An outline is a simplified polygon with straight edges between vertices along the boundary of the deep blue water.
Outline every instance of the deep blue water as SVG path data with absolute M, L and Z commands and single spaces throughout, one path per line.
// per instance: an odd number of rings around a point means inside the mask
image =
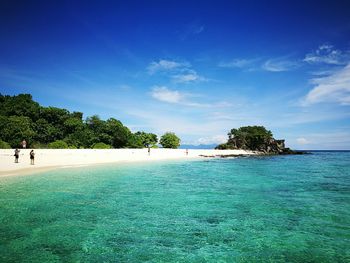
M 0 178 L 0 262 L 350 262 L 350 152 L 316 152 L 310 155 L 281 156 L 226 159 L 209 159 L 197 161 L 180 161 L 100 166 L 57 170 L 34 175 L 8 178 Z

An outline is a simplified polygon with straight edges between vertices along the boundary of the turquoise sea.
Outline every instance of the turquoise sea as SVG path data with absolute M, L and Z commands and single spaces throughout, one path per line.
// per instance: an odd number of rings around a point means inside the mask
M 33 175 L 0 178 L 0 262 L 194 262 L 350 262 L 350 152 L 315 152 L 310 155 L 195 160 L 113 165 L 63 169 Z

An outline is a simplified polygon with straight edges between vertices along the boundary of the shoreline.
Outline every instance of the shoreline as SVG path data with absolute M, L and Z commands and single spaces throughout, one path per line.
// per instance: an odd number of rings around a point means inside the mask
M 19 158 L 19 163 L 14 163 L 14 149 L 0 149 L 0 177 L 23 175 L 38 173 L 59 168 L 109 164 L 119 163 L 145 162 L 166 160 L 189 159 L 204 159 L 204 156 L 213 157 L 231 156 L 232 157 L 246 155 L 257 155 L 257 152 L 242 150 L 214 150 L 188 149 L 188 154 L 186 154 L 186 149 L 168 149 L 160 148 L 151 150 L 149 155 L 147 147 L 142 149 L 34 149 L 35 155 L 35 165 L 30 165 L 29 153 L 31 149 L 20 149 Z

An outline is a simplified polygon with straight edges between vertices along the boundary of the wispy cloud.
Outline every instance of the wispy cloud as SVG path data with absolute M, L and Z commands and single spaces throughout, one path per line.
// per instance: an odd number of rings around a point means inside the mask
M 323 76 L 327 76 L 333 74 L 337 69 L 338 68 L 334 68 L 330 69 L 320 69 L 310 72 L 311 75 L 320 77 Z
M 237 68 L 241 69 L 250 70 L 249 71 L 262 69 L 266 71 L 272 72 L 276 72 L 289 71 L 297 68 L 300 66 L 300 62 L 296 60 L 292 60 L 287 57 L 281 57 L 277 58 L 268 59 L 264 63 L 261 58 L 245 59 L 239 58 L 241 59 L 233 59 L 232 61 L 224 62 L 220 62 L 217 66 L 224 68 Z
M 350 58 L 350 53 L 348 52 L 343 52 L 340 50 L 336 49 L 331 45 L 328 44 L 324 44 L 320 46 L 314 51 L 305 55 L 305 57 L 302 61 L 312 64 L 321 64 L 319 63 L 334 65 L 346 65 Z
M 324 149 L 341 150 L 348 150 L 350 145 L 350 132 L 342 130 L 338 130 L 333 132 L 317 133 L 313 133 L 305 134 L 301 137 L 295 139 L 296 148 L 301 147 L 304 149 L 315 149 L 313 150 L 321 149 L 326 150 Z
M 195 36 L 200 34 L 205 31 L 205 26 L 198 21 L 194 21 L 190 23 L 186 25 L 186 26 L 180 34 L 180 39 L 183 41 L 192 36 Z
M 310 81 L 314 84 L 314 88 L 305 96 L 302 101 L 302 105 L 306 106 L 317 103 L 325 102 L 329 102 L 338 103 L 344 105 L 350 105 L 350 64 L 334 72 L 330 75 L 325 77 L 315 78 Z
M 200 79 L 199 75 L 195 72 L 191 73 L 178 75 L 173 76 L 174 81 L 178 83 L 184 83 L 188 82 L 197 81 Z
M 206 78 L 201 76 L 193 69 L 191 64 L 188 62 L 182 62 L 160 59 L 162 60 L 151 62 L 149 66 L 147 68 L 149 74 L 152 75 L 159 72 L 165 72 L 169 77 L 173 79 L 175 83 L 187 83 L 197 81 L 204 81 L 208 80 Z
M 300 63 L 299 62 L 295 60 L 291 60 L 287 59 L 285 57 L 279 58 L 270 59 L 264 62 L 261 69 L 272 72 L 281 72 L 293 70 L 299 67 L 300 65 Z
M 203 32 L 205 28 L 204 27 L 203 25 L 196 25 L 191 28 L 194 35 L 195 34 L 199 34 Z
M 190 64 L 186 62 L 180 62 L 169 60 L 162 59 L 160 60 L 151 62 L 147 69 L 150 75 L 160 71 L 170 71 L 178 69 L 182 69 L 190 67 Z
M 176 90 L 171 90 L 164 86 L 157 86 L 153 88 L 151 92 L 152 97 L 160 101 L 166 102 L 169 103 L 180 103 L 184 101 L 185 95 Z
M 176 75 L 172 76 L 173 79 L 175 83 L 185 83 L 199 81 L 207 81 L 207 79 L 199 75 L 198 74 L 196 71 L 192 70 L 187 70 L 186 72 Z
M 220 62 L 218 66 L 220 67 L 229 68 L 247 68 L 252 66 L 260 59 L 233 59 L 232 61 L 226 62 Z
M 299 145 L 306 145 L 311 143 L 306 139 L 307 138 L 301 137 L 296 139 L 296 143 Z
M 201 137 L 195 142 L 194 141 L 194 145 L 198 145 L 202 144 L 206 145 L 211 144 L 220 144 L 226 142 L 228 138 L 227 135 L 213 135 L 215 136 Z
M 174 104 L 178 104 L 190 107 L 207 108 L 225 108 L 233 106 L 230 103 L 223 101 L 211 103 L 205 103 L 193 101 L 191 98 L 196 97 L 198 97 L 198 95 L 183 92 L 176 90 L 172 90 L 165 86 L 156 86 L 152 88 L 151 93 L 150 93 L 153 98 L 159 101 Z

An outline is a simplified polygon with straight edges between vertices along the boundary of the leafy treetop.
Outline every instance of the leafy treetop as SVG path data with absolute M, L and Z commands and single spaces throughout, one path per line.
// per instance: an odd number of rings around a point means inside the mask
M 162 136 L 160 140 L 160 144 L 165 148 L 171 148 L 175 149 L 179 147 L 180 145 L 180 139 L 174 134 L 176 133 L 168 132 Z
M 219 145 L 217 148 L 220 149 L 244 149 L 257 150 L 268 143 L 273 139 L 273 135 L 271 131 L 267 130 L 264 126 L 245 126 L 237 129 L 232 129 L 228 134 L 228 140 L 226 144 Z

